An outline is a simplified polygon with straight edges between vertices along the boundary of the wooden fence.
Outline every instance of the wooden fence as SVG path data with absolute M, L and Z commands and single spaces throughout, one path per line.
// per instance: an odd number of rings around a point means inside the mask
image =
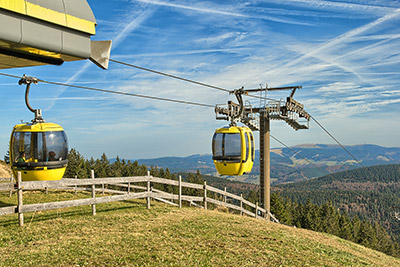
M 238 196 L 223 190 L 205 184 L 198 184 L 183 182 L 180 175 L 179 180 L 175 180 L 153 177 L 149 173 L 145 176 L 102 178 L 95 178 L 93 170 L 91 173 L 91 179 L 64 178 L 58 181 L 37 181 L 27 182 L 21 181 L 21 174 L 19 173 L 16 184 L 11 177 L 2 180 L 7 182 L 0 183 L 0 191 L 9 191 L 10 197 L 13 191 L 17 190 L 18 202 L 16 206 L 0 207 L 0 216 L 10 214 L 18 213 L 18 218 L 20 227 L 24 224 L 24 213 L 63 208 L 87 205 L 92 205 L 92 214 L 96 216 L 96 204 L 136 199 L 146 199 L 146 205 L 149 210 L 152 199 L 182 208 L 182 201 L 187 201 L 190 205 L 207 209 L 207 203 L 223 206 L 229 209 L 238 211 L 242 215 L 246 215 L 260 219 L 269 220 L 279 223 L 279 221 L 268 211 L 249 201 L 244 199 L 242 195 Z M 72 190 L 76 192 L 80 190 L 91 191 L 91 198 L 23 205 L 23 191 L 30 190 L 46 190 L 52 189 Z M 156 184 L 170 185 L 178 187 L 178 194 L 169 193 L 151 187 Z M 202 192 L 201 196 L 182 195 L 182 188 L 190 188 Z M 112 185 L 117 188 L 123 188 L 124 190 L 109 189 L 107 185 Z M 96 192 L 102 193 L 102 196 L 96 196 Z M 141 183 L 147 186 L 134 185 L 137 183 Z M 216 198 L 212 198 L 209 192 L 213 193 Z M 105 192 L 110 195 L 104 196 Z

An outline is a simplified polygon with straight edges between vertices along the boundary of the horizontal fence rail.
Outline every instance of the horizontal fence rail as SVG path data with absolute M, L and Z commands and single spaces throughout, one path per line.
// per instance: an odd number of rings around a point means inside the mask
M 8 191 L 11 197 L 12 191 L 17 191 L 18 200 L 18 204 L 14 206 L 0 207 L 0 216 L 17 213 L 20 226 L 24 224 L 23 213 L 88 205 L 92 205 L 92 214 L 96 215 L 96 204 L 137 199 L 146 199 L 146 205 L 149 210 L 151 199 L 175 206 L 182 207 L 182 201 L 186 201 L 192 206 L 207 209 L 207 203 L 224 207 L 255 218 L 280 222 L 270 212 L 247 200 L 240 196 L 227 192 L 226 189 L 222 190 L 206 184 L 195 184 L 187 182 L 183 182 L 181 177 L 177 180 L 154 177 L 148 172 L 147 176 L 120 177 L 104 178 L 95 178 L 92 170 L 90 179 L 64 178 L 58 181 L 21 181 L 21 174 L 19 173 L 15 184 L 12 178 L 2 178 L 0 185 L 0 192 Z M 90 198 L 31 204 L 23 204 L 23 191 L 32 190 L 47 190 L 49 189 L 68 190 L 76 192 L 81 191 L 88 191 L 92 193 Z M 157 184 L 178 187 L 178 194 L 162 191 L 151 186 Z M 197 196 L 185 195 L 181 192 L 183 188 L 195 189 L 198 194 Z M 103 193 L 100 197 L 95 193 Z M 140 186 L 134 183 L 142 183 Z M 105 197 L 105 193 L 110 194 Z M 215 198 L 211 197 L 213 194 Z

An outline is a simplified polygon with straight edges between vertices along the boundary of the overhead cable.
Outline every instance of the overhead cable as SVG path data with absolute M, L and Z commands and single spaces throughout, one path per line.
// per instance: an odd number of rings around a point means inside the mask
M 165 76 L 172 78 L 177 79 L 188 82 L 203 86 L 219 90 L 227 92 L 230 92 L 230 90 L 215 86 L 200 82 L 188 79 L 173 75 L 158 71 L 146 68 L 131 64 L 116 60 L 110 58 L 109 61 L 111 61 L 119 64 L 124 65 L 142 70 Z
M 301 153 L 297 152 L 272 135 L 269 136 L 279 143 L 291 151 L 296 155 L 297 155 L 309 163 L 315 168 L 327 174 L 328 175 L 332 175 L 329 172 L 317 166 L 312 162 L 306 158 L 299 154 Z
M 172 78 L 176 79 L 195 84 L 203 86 L 222 91 L 230 93 L 232 92 L 232 90 L 224 89 L 226 88 L 219 87 L 201 82 L 200 82 L 185 78 L 170 74 L 150 69 L 142 67 L 128 63 L 116 60 L 110 58 L 109 61 L 123 65 L 146 71 L 161 75 Z M 252 95 L 246 95 L 250 97 L 264 99 L 268 100 L 277 101 L 279 100 L 269 98 Z
M 116 94 L 130 96 L 145 98 L 149 99 L 165 101 L 177 103 L 193 105 L 206 107 L 210 107 L 214 108 L 215 106 L 214 105 L 199 103 L 189 101 L 173 99 L 160 97 L 151 96 L 126 92 L 109 90 L 83 86 L 74 85 L 56 82 L 48 81 L 40 79 L 36 79 L 40 82 L 61 86 L 70 87 L 87 90 L 97 91 L 102 92 Z M 2 73 L 0 73 L 0 75 L 16 78 L 20 79 L 22 77 L 13 75 Z
M 332 134 L 317 121 L 314 117 L 310 115 L 310 116 L 316 124 L 328 134 L 336 143 L 352 157 L 360 166 L 365 167 L 354 155 L 339 142 Z
M 21 79 L 21 76 L 18 76 L 4 73 L 0 73 L 0 75 L 1 75 L 14 78 Z

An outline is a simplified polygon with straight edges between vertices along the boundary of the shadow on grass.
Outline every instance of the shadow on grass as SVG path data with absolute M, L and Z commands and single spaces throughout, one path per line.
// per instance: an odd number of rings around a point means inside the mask
M 38 222 L 48 221 L 53 220 L 59 218 L 82 217 L 92 216 L 91 205 L 87 205 L 83 206 L 73 207 L 63 209 L 59 209 L 42 211 L 26 213 L 24 213 L 24 219 L 25 223 Z M 146 208 L 144 203 L 130 200 L 118 202 L 121 203 L 129 203 L 129 206 L 118 206 L 111 204 L 116 202 L 97 204 L 96 207 L 96 213 L 99 214 L 114 211 L 122 211 L 131 209 Z M 9 215 L 5 215 L 2 219 L 0 215 L 0 227 L 5 227 L 13 225 L 18 225 L 18 219 L 17 214 L 13 214 Z M 73 210 L 66 210 L 68 209 L 75 209 Z M 7 204 L 6 206 L 11 206 Z M 0 202 L 0 204 L 4 202 Z
M 11 202 L 6 202 L 0 201 L 0 208 L 5 207 L 11 206 L 15 206 L 17 204 L 13 202 L 11 198 L 10 201 Z

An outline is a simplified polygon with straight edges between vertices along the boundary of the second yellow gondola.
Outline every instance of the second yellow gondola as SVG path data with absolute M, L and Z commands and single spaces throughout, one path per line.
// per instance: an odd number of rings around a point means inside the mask
M 217 170 L 220 175 L 227 175 L 238 176 L 251 171 L 254 162 L 255 152 L 254 139 L 252 131 L 247 127 L 242 127 L 232 126 L 230 127 L 220 128 L 215 131 L 212 142 L 213 160 Z

